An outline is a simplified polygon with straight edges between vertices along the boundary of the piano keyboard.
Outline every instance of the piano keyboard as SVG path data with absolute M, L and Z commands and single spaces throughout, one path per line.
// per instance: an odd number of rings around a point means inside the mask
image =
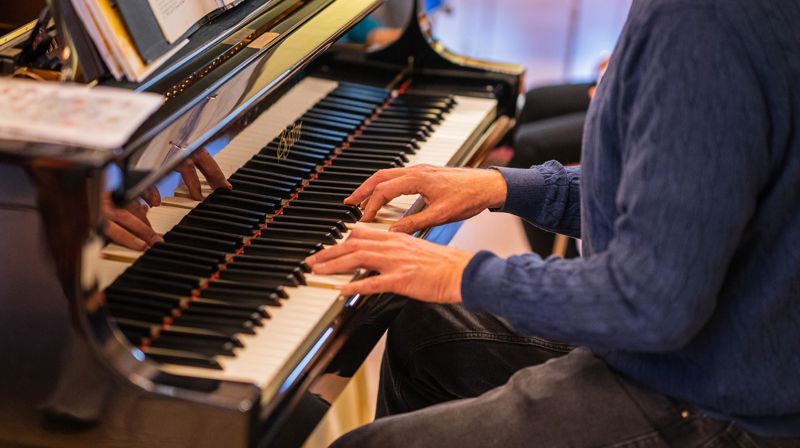
M 394 92 L 370 86 L 306 78 L 295 86 L 214 157 L 234 188 L 213 191 L 204 183 L 204 201 L 191 201 L 185 187 L 179 187 L 173 197 L 163 198 L 163 205 L 149 210 L 148 219 L 165 240 L 142 253 L 111 244 L 104 248 L 99 277 L 112 317 L 126 337 L 166 372 L 195 377 L 243 381 L 262 386 L 272 383 L 320 338 L 343 304 L 337 288 L 351 280 L 352 275 L 324 276 L 312 275 L 302 260 L 323 247 L 343 241 L 356 225 L 386 230 L 418 201 L 414 196 L 397 198 L 381 210 L 376 223 L 359 223 L 360 210 L 341 202 L 376 170 L 425 163 L 444 166 L 482 130 L 482 125 L 495 117 L 495 100 Z M 281 133 L 302 122 L 302 134 L 285 159 L 279 156 Z

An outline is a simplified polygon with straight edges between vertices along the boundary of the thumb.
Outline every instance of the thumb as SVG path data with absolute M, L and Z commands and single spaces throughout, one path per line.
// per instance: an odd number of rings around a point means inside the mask
M 410 233 L 440 224 L 438 221 L 438 215 L 434 208 L 426 208 L 420 212 L 403 218 L 395 223 L 390 227 L 390 231 L 395 232 Z

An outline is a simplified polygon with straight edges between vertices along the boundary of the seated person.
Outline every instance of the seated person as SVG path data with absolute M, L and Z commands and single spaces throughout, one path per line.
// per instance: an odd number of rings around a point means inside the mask
M 796 243 L 800 240 L 800 113 L 800 95 L 795 87 L 800 75 L 800 36 L 794 31 L 800 12 L 777 0 L 755 2 L 711 0 L 652 0 L 634 2 L 627 25 L 588 114 L 581 167 L 567 167 L 553 161 L 527 169 L 479 170 L 419 167 L 380 171 L 344 202 L 363 205 L 367 221 L 386 203 L 401 194 L 423 194 L 428 207 L 394 224 L 394 233 L 356 229 L 347 241 L 307 258 L 315 273 L 330 274 L 365 268 L 380 274 L 343 286 L 343 294 L 391 292 L 417 299 L 405 307 L 388 332 L 377 420 L 342 437 L 335 447 L 557 447 L 712 447 L 800 447 L 800 300 L 800 259 Z M 584 258 L 568 260 L 525 255 L 502 259 L 486 251 L 474 255 L 399 234 L 471 217 L 487 208 L 513 213 L 551 231 L 583 238 Z

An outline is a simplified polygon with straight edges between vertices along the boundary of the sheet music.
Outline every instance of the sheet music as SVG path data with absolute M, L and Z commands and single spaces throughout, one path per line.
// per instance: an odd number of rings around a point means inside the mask
M 206 16 L 220 7 L 217 0 L 148 0 L 148 1 L 165 38 L 170 44 L 177 40 L 193 26 L 199 22 Z
M 99 149 L 113 149 L 122 146 L 145 119 L 164 103 L 160 95 L 148 93 L 136 93 L 128 90 L 99 87 L 90 89 L 82 85 L 0 78 L 0 138 L 14 140 L 56 143 Z

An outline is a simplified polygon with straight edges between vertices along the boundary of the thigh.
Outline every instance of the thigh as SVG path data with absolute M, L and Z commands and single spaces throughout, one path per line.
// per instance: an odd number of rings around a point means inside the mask
M 383 361 L 377 415 L 382 416 L 412 411 L 446 401 L 476 396 L 505 383 L 511 375 L 523 368 L 541 363 L 569 352 L 572 346 L 538 338 L 521 336 L 502 320 L 489 314 L 469 312 L 459 305 L 434 305 L 413 301 L 408 303 L 389 329 L 386 350 Z
M 519 371 L 504 385 L 475 398 L 453 401 L 410 413 L 380 419 L 345 436 L 333 446 L 384 447 L 413 447 L 456 446 L 460 448 L 481 447 L 665 447 L 670 445 L 659 433 L 652 420 L 666 421 L 666 416 L 671 416 L 673 421 L 681 420 L 679 408 L 666 398 L 633 389 L 622 382 L 604 364 L 585 349 L 576 349 L 568 355 Z
M 525 168 L 543 163 L 550 160 L 556 160 L 564 164 L 571 164 L 580 162 L 584 124 L 586 112 L 580 112 L 572 114 L 521 125 L 517 129 L 514 136 L 514 156 L 508 166 L 515 167 L 521 167 Z
M 529 90 L 525 95 L 525 103 L 520 115 L 520 123 L 526 123 L 582 111 L 586 111 L 590 104 L 589 89 L 593 84 L 569 84 L 545 86 Z

